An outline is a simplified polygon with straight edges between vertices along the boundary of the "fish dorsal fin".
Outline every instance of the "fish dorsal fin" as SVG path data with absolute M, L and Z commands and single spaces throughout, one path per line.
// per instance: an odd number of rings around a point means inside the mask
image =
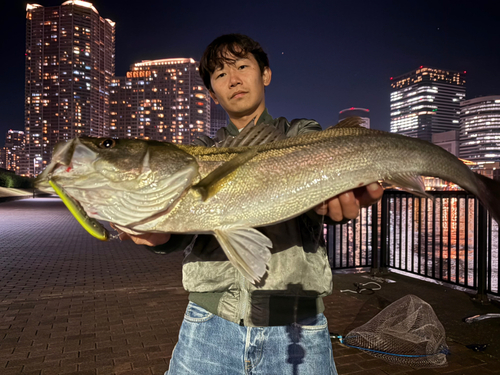
M 217 145 L 217 147 L 238 147 L 258 145 L 269 143 L 285 139 L 286 135 L 273 126 L 268 124 L 264 124 L 264 123 L 256 125 L 253 123 L 249 123 L 241 132 L 241 133 L 234 137 L 228 137 Z
M 255 116 L 244 128 L 240 133 L 234 136 L 232 135 L 227 136 L 225 139 L 215 144 L 216 147 L 234 147 L 235 140 L 240 138 L 242 132 L 246 129 L 250 129 L 254 127 L 255 125 Z
M 345 119 L 344 119 L 335 125 L 328 128 L 326 129 L 330 129 L 334 128 L 336 129 L 343 128 L 365 128 L 361 125 L 363 121 L 360 117 L 356 116 L 352 116 L 354 117 L 349 117 Z
M 214 234 L 229 260 L 236 269 L 247 279 L 254 284 L 260 281 L 265 273 L 267 264 L 272 256 L 269 249 L 273 246 L 270 239 L 255 229 L 246 227 L 229 227 L 224 228 L 219 228 L 214 231 Z
M 195 185 L 192 187 L 199 191 L 204 201 L 214 195 L 220 188 L 219 182 L 242 165 L 250 160 L 257 154 L 257 149 L 251 148 L 237 155 L 211 172 Z
M 384 186 L 389 187 L 398 187 L 405 191 L 406 191 L 420 197 L 427 198 L 432 198 L 432 195 L 425 192 L 425 187 L 423 177 L 419 175 L 407 174 L 401 174 L 396 176 L 392 176 L 388 179 L 384 179 Z
M 284 134 L 277 129 L 271 125 L 267 124 L 259 124 L 249 127 L 245 127 L 239 135 L 234 140 L 234 142 L 229 145 L 229 147 L 248 146 L 259 145 L 276 141 L 281 140 L 286 138 L 285 134 Z

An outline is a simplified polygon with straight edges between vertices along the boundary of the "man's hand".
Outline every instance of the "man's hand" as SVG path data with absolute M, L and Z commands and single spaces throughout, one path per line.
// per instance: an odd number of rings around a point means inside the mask
M 134 235 L 128 234 L 120 230 L 114 225 L 111 222 L 110 226 L 119 232 L 119 239 L 123 241 L 124 240 L 131 240 L 135 243 L 139 245 L 156 246 L 161 245 L 167 242 L 170 238 L 171 234 L 169 233 L 145 233 L 141 235 Z
M 324 202 L 316 207 L 315 208 L 315 212 L 319 215 L 328 215 L 333 220 L 339 222 L 345 219 L 355 219 L 359 214 L 360 207 L 368 207 L 377 202 L 383 196 L 383 189 L 379 183 L 372 183 L 372 184 L 343 193 Z

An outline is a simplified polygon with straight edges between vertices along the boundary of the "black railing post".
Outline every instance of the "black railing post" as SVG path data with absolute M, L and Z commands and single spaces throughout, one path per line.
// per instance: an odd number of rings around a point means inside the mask
M 379 260 L 380 262 L 379 254 L 378 231 L 378 203 L 371 206 L 372 210 L 371 221 L 372 232 L 371 239 L 372 246 L 371 273 L 373 275 L 379 273 Z
M 380 258 L 380 264 L 379 268 L 381 274 L 388 274 L 388 253 L 387 238 L 388 218 L 388 214 L 387 210 L 388 204 L 388 195 L 384 193 L 382 198 L 381 205 L 381 235 Z
M 380 237 L 380 246 L 377 248 L 381 250 L 379 250 L 377 256 L 377 265 L 376 269 L 372 268 L 372 274 L 387 274 L 388 272 L 387 268 L 388 264 L 387 259 L 388 258 L 387 253 L 387 233 L 388 219 L 387 206 L 388 194 L 384 193 L 381 200 L 381 214 Z M 378 217 L 375 219 L 378 220 Z
M 481 203 L 477 202 L 478 206 L 478 220 L 477 243 L 477 274 L 478 280 L 477 289 L 477 293 L 473 299 L 483 304 L 489 303 L 489 299 L 486 292 L 487 288 L 487 211 Z

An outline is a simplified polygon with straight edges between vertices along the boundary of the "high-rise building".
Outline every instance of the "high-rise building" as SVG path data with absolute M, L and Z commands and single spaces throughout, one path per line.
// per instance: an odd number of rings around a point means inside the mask
M 459 157 L 459 130 L 451 130 L 451 131 L 439 133 L 432 134 L 432 143 L 441 147 L 455 156 Z
M 112 79 L 110 87 L 110 136 L 116 138 L 128 138 L 133 139 L 144 138 L 144 125 L 141 125 L 137 113 L 138 109 L 137 100 L 137 88 L 132 89 L 132 81 L 127 79 L 126 77 L 116 77 Z
M 25 153 L 25 135 L 23 131 L 15 130 L 9 130 L 6 135 L 5 145 L 0 151 L 0 167 L 14 172 L 19 175 L 22 174 L 27 175 L 24 173 L 22 173 L 25 168 L 26 170 L 28 166 L 26 164 L 27 159 Z
M 339 122 L 347 118 L 352 117 L 360 117 L 362 121 L 361 126 L 362 126 L 369 129 L 370 127 L 370 114 L 368 109 L 351 107 L 340 111 L 339 114 L 339 119 L 338 117 Z
M 460 157 L 479 164 L 490 164 L 496 162 L 500 162 L 500 95 L 482 97 L 466 100 L 461 103 L 461 116 L 460 120 L 461 124 L 460 135 Z
M 228 116 L 225 110 L 221 106 L 216 104 L 213 100 L 210 100 L 210 132 L 206 134 L 212 138 L 214 138 L 218 130 L 223 127 L 227 126 L 228 120 Z
M 80 0 L 69 0 L 58 6 L 46 7 L 36 4 L 28 4 L 26 18 L 25 125 L 27 151 L 29 160 L 35 160 L 34 174 L 38 174 L 50 160 L 53 147 L 59 141 L 65 141 L 78 135 L 105 136 L 109 134 L 109 86 L 115 70 L 115 25 L 113 21 L 101 17 L 92 3 Z
M 191 58 L 174 58 L 149 61 L 144 61 L 132 65 L 125 77 L 116 77 L 111 84 L 111 117 L 110 136 L 117 138 L 140 138 L 177 143 L 189 144 L 203 133 L 210 134 L 210 96 L 199 75 L 196 61 Z
M 466 86 L 465 73 L 426 67 L 421 66 L 417 69 L 397 77 L 391 78 L 391 93 L 390 97 L 391 107 L 391 132 L 397 133 L 430 141 L 432 140 L 432 134 L 455 130 L 459 130 L 460 108 L 460 102 L 465 99 Z

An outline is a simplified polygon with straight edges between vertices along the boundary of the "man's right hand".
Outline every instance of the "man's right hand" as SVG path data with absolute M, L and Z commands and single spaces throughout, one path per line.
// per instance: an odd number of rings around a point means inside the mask
M 117 228 L 111 223 L 111 227 L 119 232 L 119 239 L 123 241 L 124 240 L 131 240 L 135 243 L 139 245 L 156 246 L 161 245 L 165 243 L 170 239 L 171 235 L 170 233 L 146 233 L 139 235 L 133 235 L 126 233 L 122 231 Z

